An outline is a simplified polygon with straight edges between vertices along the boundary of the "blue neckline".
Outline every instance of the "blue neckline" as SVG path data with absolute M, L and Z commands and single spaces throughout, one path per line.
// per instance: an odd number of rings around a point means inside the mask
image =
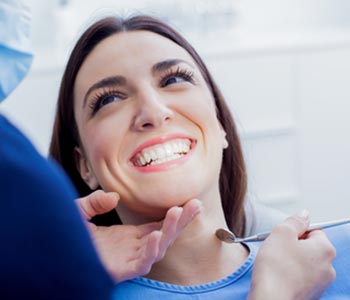
M 186 286 L 173 284 L 151 279 L 146 278 L 142 277 L 137 277 L 129 281 L 135 284 L 141 285 L 160 290 L 162 290 L 181 293 L 206 292 L 213 290 L 222 288 L 224 286 L 229 285 L 238 280 L 245 274 L 252 269 L 253 265 L 260 243 L 250 243 L 245 245 L 249 251 L 249 255 L 242 265 L 231 274 L 219 280 L 203 284 Z

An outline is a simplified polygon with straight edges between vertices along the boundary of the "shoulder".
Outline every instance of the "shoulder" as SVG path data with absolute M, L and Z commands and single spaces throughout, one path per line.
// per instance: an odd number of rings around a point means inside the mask
M 69 181 L 59 168 L 42 156 L 38 152 L 28 139 L 15 127 L 3 117 L 0 115 L 0 179 L 1 177 L 0 185 L 2 194 L 6 192 L 8 197 L 15 196 L 20 192 L 28 191 L 37 193 L 52 194 L 59 196 L 63 193 L 68 197 L 72 199 L 76 197 L 75 191 Z
M 2 274 L 0 284 L 0 298 L 5 295 L 9 299 L 109 299 L 112 283 L 97 257 L 89 236 L 74 203 L 75 193 L 69 182 L 56 166 L 52 164 L 39 154 L 24 135 L 0 115 L 0 232 L 3 242 L 0 248 L 0 262 Z

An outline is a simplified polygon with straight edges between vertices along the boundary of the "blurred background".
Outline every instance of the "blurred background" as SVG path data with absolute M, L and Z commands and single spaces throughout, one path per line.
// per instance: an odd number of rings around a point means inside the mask
M 305 208 L 310 209 L 312 221 L 321 221 L 350 216 L 350 25 L 350 1 L 346 0 L 135 0 L 45 0 L 27 0 L 33 14 L 32 36 L 35 58 L 30 74 L 20 86 L 0 108 L 17 126 L 25 132 L 43 155 L 47 154 L 59 84 L 65 63 L 76 39 L 89 24 L 104 16 L 112 14 L 129 15 L 135 13 L 148 13 L 164 19 L 186 36 L 202 56 L 214 75 L 227 100 L 238 125 L 243 143 L 249 178 L 249 199 L 256 201 L 289 213 Z

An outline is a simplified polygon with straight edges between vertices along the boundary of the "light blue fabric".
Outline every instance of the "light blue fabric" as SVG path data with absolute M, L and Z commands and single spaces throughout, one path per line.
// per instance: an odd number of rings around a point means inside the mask
M 0 102 L 4 100 L 18 85 L 26 75 L 30 67 L 32 60 L 32 55 L 29 36 L 30 32 L 30 16 L 29 9 L 19 0 L 0 0 L 0 83 Z
M 350 299 L 350 226 L 348 223 L 347 225 L 339 226 L 331 228 L 325 229 L 326 234 L 336 249 L 336 258 L 334 261 L 333 265 L 336 271 L 336 278 L 335 280 L 326 291 L 324 295 L 320 300 L 341 300 Z
M 141 277 L 121 283 L 114 288 L 113 299 L 117 300 L 143 300 L 147 299 L 158 300 L 195 300 L 230 300 L 234 299 L 241 300 L 245 300 L 249 291 L 253 266 L 256 255 L 261 243 L 248 243 L 250 253 L 247 259 L 240 268 L 227 277 L 211 283 L 193 286 L 182 286 L 164 283 L 159 281 L 142 278 Z M 324 230 L 337 251 L 337 256 L 333 264 L 338 276 L 325 293 L 321 300 L 337 300 L 350 299 L 350 225 L 344 225 Z
M 251 243 L 248 245 L 249 249 L 249 255 L 245 262 L 240 267 L 227 277 L 211 283 L 192 286 L 182 286 L 165 283 L 140 277 L 118 284 L 115 288 L 113 295 L 113 299 L 124 300 L 128 299 L 139 300 L 151 299 L 154 300 L 179 300 L 186 299 L 207 300 L 220 299 L 224 300 L 241 299 L 245 299 L 249 290 L 253 264 L 260 244 L 256 243 Z

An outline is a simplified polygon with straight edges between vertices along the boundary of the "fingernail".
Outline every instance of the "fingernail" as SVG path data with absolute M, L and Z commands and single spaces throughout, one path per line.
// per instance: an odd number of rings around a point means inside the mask
M 302 211 L 297 214 L 297 216 L 305 220 L 308 220 L 310 215 L 309 211 L 307 209 L 303 209 Z

